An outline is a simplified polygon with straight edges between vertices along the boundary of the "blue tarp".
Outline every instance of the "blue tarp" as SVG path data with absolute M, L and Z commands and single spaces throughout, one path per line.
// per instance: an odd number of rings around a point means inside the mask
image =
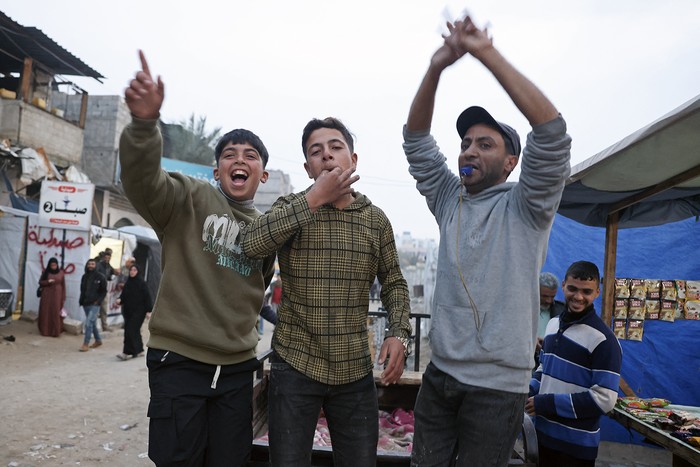
M 641 342 L 624 340 L 620 341 L 623 350 L 622 377 L 639 397 L 660 397 L 668 399 L 675 404 L 700 406 L 700 321 L 679 320 L 673 323 L 660 321 L 645 321 L 643 338 Z M 683 221 L 652 227 L 622 229 L 618 231 L 616 277 L 624 278 L 700 280 L 700 222 L 695 217 Z M 589 227 L 557 214 L 550 237 L 548 254 L 543 270 L 551 272 L 561 279 L 569 265 L 575 261 L 586 260 L 595 263 L 603 271 L 605 252 L 605 228 Z M 617 423 L 604 417 L 602 428 L 603 440 L 622 442 L 640 442 L 640 436 L 631 437 L 629 433 Z M 602 304 L 600 296 L 594 304 L 600 314 Z M 557 298 L 563 301 L 563 295 L 560 289 Z

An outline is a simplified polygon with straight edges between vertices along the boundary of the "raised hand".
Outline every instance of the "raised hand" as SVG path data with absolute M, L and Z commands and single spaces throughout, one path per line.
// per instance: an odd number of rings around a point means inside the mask
M 487 49 L 493 46 L 493 40 L 489 37 L 487 28 L 481 30 L 474 24 L 469 16 L 461 20 L 455 21 L 454 25 L 448 25 L 449 35 L 443 36 L 447 45 L 459 56 L 469 53 L 475 56 Z
M 447 40 L 441 47 L 436 50 L 431 59 L 431 66 L 438 70 L 443 70 L 458 60 L 461 56 L 457 51 L 447 44 Z M 448 23 L 448 27 L 452 28 L 452 24 Z
M 142 69 L 136 73 L 135 78 L 131 81 L 129 86 L 125 91 L 125 99 L 128 107 L 133 116 L 144 119 L 155 119 L 159 117 L 161 108 L 164 98 L 164 84 L 159 76 L 156 81 L 154 81 L 143 51 L 139 50 L 139 55 Z

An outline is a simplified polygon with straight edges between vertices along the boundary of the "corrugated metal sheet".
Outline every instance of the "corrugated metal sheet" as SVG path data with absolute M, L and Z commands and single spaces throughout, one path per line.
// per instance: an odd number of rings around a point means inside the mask
M 29 57 L 38 62 L 55 74 L 90 77 L 99 80 L 105 78 L 100 73 L 93 69 L 53 40 L 37 28 L 22 26 L 0 11 L 0 72 L 21 72 L 23 68 L 24 57 Z

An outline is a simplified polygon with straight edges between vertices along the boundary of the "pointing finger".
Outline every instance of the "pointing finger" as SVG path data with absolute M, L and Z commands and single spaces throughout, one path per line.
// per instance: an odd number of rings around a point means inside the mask
M 144 73 L 148 75 L 149 78 L 152 78 L 152 75 L 151 75 L 149 66 L 144 53 L 142 50 L 139 50 L 139 57 L 141 62 L 141 66 Z

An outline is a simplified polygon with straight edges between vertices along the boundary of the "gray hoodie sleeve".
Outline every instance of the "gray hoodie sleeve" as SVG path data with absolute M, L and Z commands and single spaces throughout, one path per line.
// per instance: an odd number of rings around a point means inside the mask
M 439 224 L 446 214 L 447 200 L 451 199 L 456 200 L 460 189 L 460 181 L 458 176 L 449 169 L 446 162 L 446 158 L 441 152 L 434 139 L 428 131 L 411 132 L 404 126 L 403 132 L 404 138 L 403 148 L 409 163 L 409 172 L 417 182 L 416 187 L 425 198 L 429 208 Z
M 566 124 L 561 115 L 555 119 L 534 127 L 527 137 L 527 141 L 520 159 L 521 169 L 519 181 L 513 189 L 514 200 L 523 218 L 532 227 L 539 230 L 549 227 L 558 208 L 566 181 L 570 173 L 570 160 L 571 138 L 566 132 Z

